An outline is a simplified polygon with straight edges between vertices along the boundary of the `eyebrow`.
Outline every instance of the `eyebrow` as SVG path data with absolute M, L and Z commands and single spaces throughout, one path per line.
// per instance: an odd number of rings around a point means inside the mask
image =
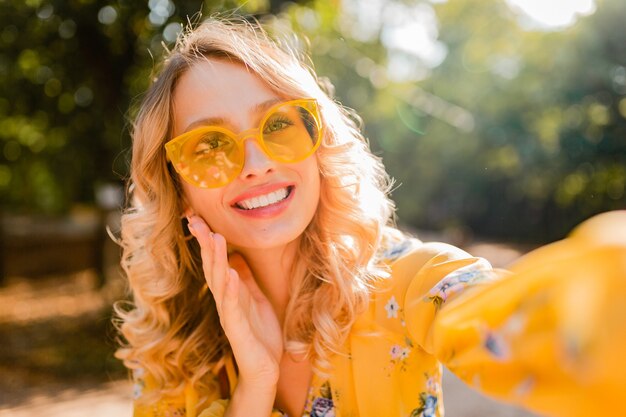
M 188 125 L 183 131 L 184 134 L 189 131 L 198 126 L 208 126 L 213 125 L 222 126 L 232 124 L 228 119 L 221 117 L 211 117 L 207 118 L 204 118 L 194 121 Z M 252 112 L 258 115 L 262 114 L 271 107 L 276 104 L 283 100 L 280 98 L 273 98 L 257 104 L 252 108 Z

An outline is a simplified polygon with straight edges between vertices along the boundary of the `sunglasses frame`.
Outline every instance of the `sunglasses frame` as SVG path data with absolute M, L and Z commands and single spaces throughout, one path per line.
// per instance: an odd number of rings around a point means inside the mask
M 167 159 L 172 165 L 178 174 L 187 182 L 192 185 L 202 188 L 219 188 L 229 183 L 240 174 L 245 162 L 245 150 L 243 144 L 247 138 L 255 138 L 262 149 L 268 157 L 275 161 L 283 163 L 295 163 L 303 161 L 314 153 L 320 145 L 323 137 L 323 126 L 318 103 L 316 99 L 312 98 L 305 98 L 279 102 L 271 106 L 264 114 L 258 126 L 259 127 L 249 129 L 236 134 L 230 130 L 219 126 L 203 126 L 184 133 L 170 140 L 164 145 L 166 152 Z M 180 163 L 181 155 L 184 145 L 189 139 L 194 138 L 201 132 L 208 132 L 210 131 L 223 133 L 232 138 L 235 144 L 243 156 L 242 162 L 238 170 L 229 178 L 227 182 L 216 185 L 201 185 L 201 182 L 195 180 L 190 178 L 179 170 L 178 163 Z M 302 157 L 292 160 L 288 160 L 278 157 L 272 153 L 266 145 L 263 136 L 262 128 L 268 120 L 275 112 L 279 108 L 284 106 L 300 106 L 309 112 L 315 122 L 318 134 L 317 140 L 310 151 Z

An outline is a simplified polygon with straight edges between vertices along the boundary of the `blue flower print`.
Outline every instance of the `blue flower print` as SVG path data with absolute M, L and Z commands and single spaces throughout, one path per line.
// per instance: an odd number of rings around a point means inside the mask
M 137 400 L 142 396 L 145 388 L 145 382 L 144 378 L 145 376 L 145 372 L 143 368 L 138 368 L 133 371 L 133 377 L 135 381 L 133 385 L 133 399 Z
M 143 391 L 145 387 L 145 383 L 142 381 L 138 381 L 133 384 L 133 399 L 136 400 L 140 398 L 143 394 Z
M 505 361 L 511 357 L 511 350 L 512 340 L 526 328 L 527 324 L 526 318 L 521 313 L 513 313 L 499 328 L 495 329 L 483 328 L 481 332 L 483 340 L 483 347 L 493 356 L 498 360 Z
M 423 391 L 420 395 L 420 407 L 416 408 L 411 412 L 410 417 L 435 417 L 437 407 L 438 399 L 437 397 Z
M 406 239 L 397 243 L 384 251 L 382 255 L 382 258 L 388 261 L 393 261 L 397 259 L 407 252 L 412 248 L 414 244 L 414 240 L 410 239 Z
M 448 298 L 450 296 L 458 292 L 472 283 L 485 280 L 490 277 L 489 271 L 481 269 L 474 269 L 467 271 L 456 271 L 451 273 L 446 276 L 425 296 L 424 301 L 433 303 L 438 310 Z
M 313 402 L 310 417 L 334 417 L 335 413 L 334 412 L 333 402 L 332 399 L 320 397 L 316 397 Z
M 307 402 L 310 406 L 310 413 L 305 412 L 304 416 L 309 417 L 335 417 L 335 410 L 330 385 L 328 381 L 327 381 L 319 388 L 318 395 L 314 395 L 314 391 L 311 391 L 309 399 Z M 307 405 L 306 409 L 308 409 Z
M 484 346 L 494 357 L 500 360 L 507 360 L 510 356 L 510 348 L 507 342 L 503 336 L 495 332 L 488 332 L 485 337 Z

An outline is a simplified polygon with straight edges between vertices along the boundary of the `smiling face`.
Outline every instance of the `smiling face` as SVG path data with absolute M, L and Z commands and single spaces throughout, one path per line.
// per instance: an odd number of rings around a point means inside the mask
M 244 249 L 259 249 L 282 246 L 297 240 L 311 221 L 316 211 L 320 193 L 320 178 L 316 157 L 312 156 L 298 163 L 283 163 L 272 160 L 262 149 L 256 137 L 244 137 L 245 160 L 241 172 L 227 185 L 217 188 L 199 188 L 181 180 L 187 204 L 186 211 L 191 211 L 202 217 L 214 231 L 223 235 L 232 247 Z M 280 96 L 256 75 L 250 72 L 241 64 L 215 59 L 208 59 L 193 64 L 179 79 L 173 95 L 173 109 L 174 137 L 206 124 L 216 125 L 237 133 L 253 128 L 257 128 L 267 109 L 286 98 Z

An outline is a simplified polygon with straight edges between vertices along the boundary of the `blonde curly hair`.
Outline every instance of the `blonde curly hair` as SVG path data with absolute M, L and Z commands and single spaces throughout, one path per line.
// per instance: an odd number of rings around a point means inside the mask
M 290 301 L 286 312 L 284 339 L 287 352 L 309 355 L 318 374 L 328 369 L 330 352 L 338 352 L 358 315 L 366 309 L 373 282 L 385 276 L 386 271 L 378 265 L 377 254 L 383 236 L 392 233 L 393 204 L 388 197 L 390 181 L 379 159 L 373 155 L 360 131 L 360 119 L 330 98 L 331 85 L 317 78 L 307 59 L 294 46 L 274 40 L 260 24 L 242 19 L 212 17 L 182 34 L 145 95 L 132 125 L 131 203 L 122 216 L 122 263 L 134 300 L 115 304 L 118 327 L 125 340 L 116 355 L 130 369 L 141 369 L 151 375 L 163 395 L 177 395 L 190 383 L 201 394 L 205 378 L 218 359 L 229 352 L 228 342 L 220 325 L 214 301 L 203 276 L 197 243 L 189 239 L 185 221 L 181 220 L 183 197 L 179 181 L 167 162 L 163 146 L 172 136 L 172 96 L 178 79 L 194 63 L 206 58 L 227 59 L 244 65 L 280 94 L 289 98 L 311 97 L 317 99 L 325 128 L 321 146 L 316 152 L 321 176 L 320 200 L 316 214 L 303 234 L 294 266 Z

